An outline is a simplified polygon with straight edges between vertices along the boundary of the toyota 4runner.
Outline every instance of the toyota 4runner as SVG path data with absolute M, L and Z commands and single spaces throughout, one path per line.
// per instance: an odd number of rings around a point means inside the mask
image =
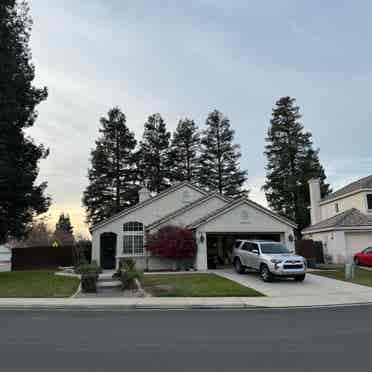
M 306 260 L 302 257 L 291 253 L 286 246 L 280 243 L 271 241 L 262 241 L 236 240 L 233 249 L 232 260 L 236 273 L 243 274 L 246 268 L 257 270 L 260 274 L 262 279 L 267 282 L 272 281 L 275 276 L 282 277 L 291 277 L 298 281 L 302 281 L 305 279 L 306 271 Z

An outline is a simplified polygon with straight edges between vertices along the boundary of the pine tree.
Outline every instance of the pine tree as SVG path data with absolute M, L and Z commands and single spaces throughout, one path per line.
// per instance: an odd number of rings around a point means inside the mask
M 74 242 L 73 228 L 68 214 L 61 213 L 55 227 L 54 240 L 59 242 L 62 245 L 72 245 Z
M 137 143 L 133 132 L 130 131 L 126 125 L 126 117 L 117 106 L 108 111 L 108 118 L 104 117 L 100 119 L 101 127 L 99 131 L 101 135 L 96 142 L 96 147 L 91 153 L 91 167 L 88 172 L 89 184 L 84 193 L 83 198 L 83 203 L 86 209 L 88 223 L 95 224 L 128 207 L 138 202 L 138 184 L 136 162 L 135 154 L 134 150 Z
M 73 234 L 73 228 L 71 223 L 70 216 L 67 214 L 61 213 L 58 220 L 56 224 L 55 230 L 58 231 L 62 231 L 68 233 Z
M 263 187 L 270 207 L 275 211 L 286 217 L 290 218 L 297 223 L 299 232 L 310 223 L 310 215 L 309 211 L 310 199 L 308 184 L 309 179 L 316 177 L 321 179 L 321 193 L 323 197 L 330 192 L 329 184 L 325 183 L 326 178 L 324 170 L 319 160 L 319 150 L 313 150 L 312 134 L 305 131 L 300 119 L 299 107 L 295 105 L 295 99 L 290 97 L 283 97 L 276 102 L 276 107 L 273 109 L 271 123 L 266 140 L 265 153 L 268 159 L 267 168 L 267 180 Z
M 171 147 L 169 155 L 169 159 L 171 166 L 171 181 L 176 181 L 181 182 L 186 180 L 196 182 L 197 173 L 199 164 L 198 163 L 198 153 L 200 149 L 200 136 L 198 132 L 198 127 L 196 126 L 194 121 L 186 118 L 187 119 L 180 120 L 172 138 Z
M 48 210 L 50 199 L 44 195 L 47 183 L 36 184 L 39 168 L 39 161 L 48 156 L 48 150 L 41 145 L 37 145 L 30 137 L 25 134 L 25 129 L 33 126 L 37 117 L 36 106 L 47 98 L 47 88 L 38 89 L 32 85 L 35 77 L 35 69 L 31 61 L 31 54 L 29 43 L 32 23 L 26 2 L 18 2 L 14 0 L 1 0 L 0 5 L 0 144 L 0 243 L 12 238 L 22 238 L 28 229 L 34 217 Z
M 144 126 L 144 131 L 142 140 L 140 144 L 139 156 L 140 158 L 140 168 L 142 181 L 147 180 L 149 189 L 152 191 L 160 192 L 170 186 L 170 170 L 171 166 L 169 162 L 169 150 L 170 132 L 167 131 L 165 122 L 160 114 L 152 114 L 148 119 Z
M 247 172 L 240 170 L 239 160 L 241 156 L 239 145 L 233 143 L 234 137 L 234 131 L 231 129 L 229 119 L 220 112 L 216 110 L 209 114 L 206 123 L 207 129 L 202 132 L 201 146 L 200 167 L 198 178 L 200 185 L 210 190 L 217 190 L 222 194 L 233 197 L 238 196 L 243 192 L 242 188 L 247 176 Z

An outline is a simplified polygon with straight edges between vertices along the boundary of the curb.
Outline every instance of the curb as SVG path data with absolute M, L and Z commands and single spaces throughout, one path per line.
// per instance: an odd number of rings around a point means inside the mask
M 251 305 L 238 304 L 236 305 L 181 305 L 124 305 L 41 305 L 16 305 L 10 304 L 8 305 L 0 305 L 0 311 L 9 310 L 44 310 L 81 311 L 115 311 L 124 310 L 122 311 L 131 310 L 156 310 L 154 311 L 163 310 L 213 310 L 256 309 L 270 309 L 268 308 Z
M 224 305 L 220 304 L 211 305 L 207 304 L 178 304 L 171 305 L 167 304 L 161 305 L 132 304 L 104 305 L 70 304 L 66 305 L 60 304 L 26 304 L 22 305 L 8 304 L 0 304 L 0 311 L 12 310 L 21 311 L 27 310 L 38 311 L 132 311 L 136 310 L 141 311 L 153 311 L 192 310 L 262 310 L 281 310 L 316 309 L 321 309 L 344 308 L 359 306 L 372 306 L 372 302 L 362 302 L 360 303 L 342 304 L 320 305 L 283 306 L 272 307 L 243 304 L 228 304 Z

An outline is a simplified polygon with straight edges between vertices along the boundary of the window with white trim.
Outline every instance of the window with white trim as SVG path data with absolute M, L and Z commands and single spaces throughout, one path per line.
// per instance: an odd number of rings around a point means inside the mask
M 124 235 L 123 238 L 123 255 L 130 256 L 144 256 L 144 233 L 143 224 L 135 221 L 131 222 L 124 223 L 123 228 Z

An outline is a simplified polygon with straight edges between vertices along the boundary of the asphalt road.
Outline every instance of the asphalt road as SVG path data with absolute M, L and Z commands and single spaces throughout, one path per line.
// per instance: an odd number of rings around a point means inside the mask
M 150 371 L 254 371 L 349 371 L 370 370 L 372 366 L 372 306 L 329 309 L 231 311 L 150 311 L 124 312 L 0 311 L 0 372 L 27 371 L 49 372 L 60 371 L 129 371 L 133 372 Z

